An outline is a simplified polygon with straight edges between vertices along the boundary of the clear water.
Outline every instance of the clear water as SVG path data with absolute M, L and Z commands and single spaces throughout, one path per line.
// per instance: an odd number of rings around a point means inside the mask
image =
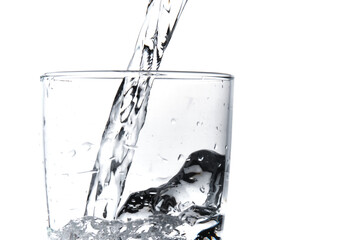
M 222 230 L 223 215 L 219 212 L 223 190 L 225 167 L 225 156 L 209 150 L 201 150 L 191 154 L 186 160 L 179 172 L 166 183 L 160 186 L 136 192 L 130 195 L 118 213 L 115 220 L 107 220 L 91 216 L 87 216 L 83 218 L 71 221 L 63 228 L 59 231 L 51 231 L 49 235 L 51 240 L 77 239 L 81 240 L 100 239 L 98 240 L 111 239 L 117 240 L 122 239 L 192 239 L 200 240 L 213 239 L 221 239 L 218 233 Z
M 145 122 L 148 104 L 153 78 L 140 75 L 136 78 L 124 78 L 115 96 L 109 118 L 104 130 L 89 189 L 84 217 L 71 221 L 59 231 L 49 230 L 50 240 L 84 240 L 97 239 L 101 240 L 142 239 L 194 239 L 198 240 L 213 239 L 221 239 L 218 235 L 222 228 L 223 216 L 220 211 L 224 180 L 225 168 L 225 156 L 210 150 L 200 150 L 193 153 L 187 158 L 181 156 L 175 161 L 184 161 L 183 167 L 167 183 L 144 190 L 132 193 L 127 199 L 121 199 L 129 170 L 131 166 L 140 132 Z M 129 70 L 158 70 L 165 50 L 168 45 L 178 20 L 188 0 L 151 0 L 148 7 L 145 21 L 138 38 L 133 56 L 128 67 Z
M 114 219 L 120 207 L 121 198 L 125 185 L 127 175 L 131 165 L 136 145 L 141 129 L 145 122 L 149 97 L 153 78 L 149 77 L 140 76 L 137 78 L 124 78 L 118 90 L 113 103 L 109 118 L 102 137 L 101 145 L 94 168 L 98 173 L 93 176 L 90 186 L 85 215 L 100 217 L 108 219 Z M 148 6 L 145 20 L 138 38 L 133 56 L 128 67 L 129 70 L 157 70 L 161 62 L 165 50 L 168 45 L 178 20 L 188 0 L 151 0 Z

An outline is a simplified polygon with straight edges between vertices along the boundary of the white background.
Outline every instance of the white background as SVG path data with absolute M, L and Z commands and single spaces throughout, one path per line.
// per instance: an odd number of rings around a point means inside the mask
M 227 239 L 261 240 L 268 239 L 285 240 L 302 239 L 360 239 L 360 30 L 360 10 L 359 1 L 341 0 L 266 0 L 239 1 L 233 0 L 189 0 L 165 56 L 161 70 L 190 70 L 228 72 L 235 76 L 232 159 L 228 214 L 226 220 Z M 89 1 L 65 0 L 57 1 L 42 0 L 20 1 L 0 1 L 0 112 L 0 154 L 1 158 L 0 187 L 1 239 L 44 239 L 45 234 L 46 214 L 42 162 L 39 150 L 41 105 L 39 76 L 45 72 L 61 70 L 126 69 L 144 16 L 147 0 Z

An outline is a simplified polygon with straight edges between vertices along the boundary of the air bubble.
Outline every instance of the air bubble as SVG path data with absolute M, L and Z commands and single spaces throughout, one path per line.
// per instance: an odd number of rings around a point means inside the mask
M 173 230 L 173 226 L 171 224 L 167 224 L 165 226 L 164 225 L 165 231 L 170 232 Z

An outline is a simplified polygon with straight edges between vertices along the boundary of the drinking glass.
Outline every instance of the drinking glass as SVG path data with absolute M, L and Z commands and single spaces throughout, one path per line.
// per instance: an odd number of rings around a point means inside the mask
M 227 196 L 231 141 L 233 77 L 228 74 L 204 72 L 152 71 L 78 71 L 46 73 L 41 78 L 43 93 L 43 141 L 49 239 L 219 239 L 222 234 Z M 110 154 L 108 158 L 103 158 L 105 154 Z

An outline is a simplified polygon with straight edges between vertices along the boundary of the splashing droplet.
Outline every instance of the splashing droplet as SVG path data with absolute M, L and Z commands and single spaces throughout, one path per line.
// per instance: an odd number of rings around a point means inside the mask
M 179 161 L 181 161 L 185 158 L 184 155 L 180 154 L 179 153 L 178 160 Z

